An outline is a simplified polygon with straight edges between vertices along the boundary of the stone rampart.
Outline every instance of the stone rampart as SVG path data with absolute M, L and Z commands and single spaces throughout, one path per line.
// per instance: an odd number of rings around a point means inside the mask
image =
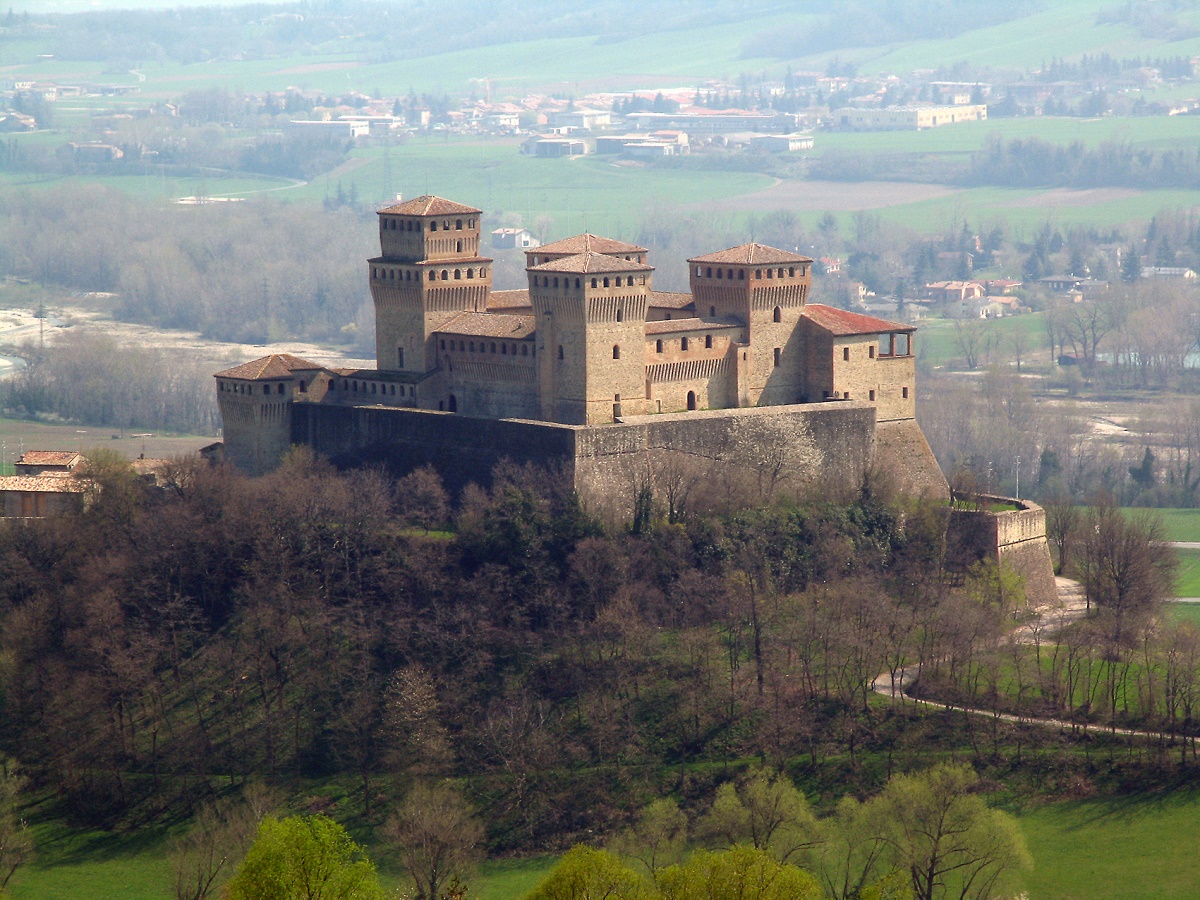
M 1041 507 L 1031 502 L 990 495 L 972 495 L 970 502 L 975 508 L 955 508 L 951 510 L 947 535 L 948 555 L 951 565 L 964 570 L 975 562 L 989 557 L 1012 567 L 1022 575 L 1028 600 L 1033 604 L 1053 603 L 1057 594 L 1052 562 L 1045 532 L 1045 513 Z M 1016 505 L 1016 510 L 990 511 L 987 505 Z
M 823 403 L 632 417 L 613 424 L 590 427 L 511 419 L 486 419 L 419 409 L 293 404 L 291 441 L 311 447 L 341 466 L 380 464 L 401 473 L 428 463 L 436 467 L 453 490 L 473 481 L 486 484 L 495 465 L 503 459 L 561 469 L 570 476 L 589 510 L 608 518 L 628 518 L 640 489 L 650 485 L 658 499 L 677 508 L 701 509 L 730 501 L 755 503 L 781 492 L 800 492 L 814 488 L 835 495 L 858 486 L 871 463 L 876 442 L 875 409 L 868 403 L 839 401 Z M 945 483 L 931 457 L 904 458 L 905 441 L 885 440 L 887 466 L 904 470 L 896 477 L 917 475 L 923 483 Z M 902 430 L 888 422 L 889 435 Z

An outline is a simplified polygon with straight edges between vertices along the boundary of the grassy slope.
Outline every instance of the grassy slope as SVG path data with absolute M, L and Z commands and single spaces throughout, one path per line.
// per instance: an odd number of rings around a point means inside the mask
M 1195 853 L 1194 836 L 1200 823 L 1200 796 L 1194 790 L 1124 798 L 1057 803 L 1029 810 L 1019 818 L 1035 860 L 1035 867 L 1026 884 L 1030 898 L 1113 900 L 1135 898 L 1195 898 L 1200 880 L 1200 856 Z

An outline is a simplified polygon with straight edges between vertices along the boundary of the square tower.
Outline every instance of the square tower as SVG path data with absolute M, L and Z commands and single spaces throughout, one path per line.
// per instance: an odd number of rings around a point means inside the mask
M 432 334 L 460 313 L 485 310 L 490 289 L 492 259 L 480 256 L 480 210 L 433 196 L 425 196 L 378 211 L 381 255 L 368 261 L 371 291 L 376 311 L 376 363 L 379 370 L 424 374 L 437 367 Z
M 644 350 L 646 314 L 652 286 L 653 267 L 638 261 L 587 251 L 527 267 L 529 294 L 537 324 L 540 394 L 543 419 L 568 424 L 596 424 L 610 422 L 621 416 L 644 414 L 646 407 L 646 380 Z
M 805 256 L 753 243 L 689 259 L 689 280 L 697 312 L 701 316 L 729 316 L 747 323 L 748 357 L 745 374 L 747 399 L 750 405 L 775 405 L 796 403 L 805 399 L 804 340 L 798 329 L 810 287 L 812 260 Z

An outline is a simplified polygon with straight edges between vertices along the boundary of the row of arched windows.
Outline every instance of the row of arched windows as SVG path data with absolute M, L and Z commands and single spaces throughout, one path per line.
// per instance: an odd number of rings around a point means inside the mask
M 397 396 L 397 386 L 393 384 L 386 384 L 348 379 L 343 379 L 341 383 L 341 389 L 343 393 L 359 393 L 389 396 Z M 415 387 L 410 385 L 407 389 L 407 397 L 415 397 Z M 335 391 L 339 388 L 336 380 L 330 380 L 330 390 Z M 406 395 L 406 388 L 402 384 L 398 395 L 402 397 Z
M 700 277 L 730 280 L 745 280 L 745 270 L 741 269 L 736 270 L 736 277 L 734 269 L 727 269 L 697 266 L 695 270 L 695 276 Z M 785 277 L 785 267 L 778 268 L 756 269 L 754 273 L 754 279 L 762 279 L 764 270 L 768 279 Z M 795 277 L 796 271 L 795 267 L 786 267 L 787 277 Z M 803 266 L 800 275 L 804 274 Z
M 634 286 L 634 276 L 618 276 L 611 278 L 606 276 L 601 279 L 594 277 L 590 279 L 590 287 L 595 288 L 602 286 L 606 288 L 613 286 Z M 542 275 L 541 286 L 556 288 L 560 287 L 559 277 Z M 561 287 L 567 288 L 571 287 L 571 278 L 563 277 Z M 582 286 L 580 278 L 576 277 L 574 281 L 574 287 L 578 289 Z M 639 276 L 641 284 L 645 284 L 645 276 Z
M 384 230 L 422 231 L 422 227 L 418 221 L 411 219 L 386 218 L 382 220 Z M 453 230 L 462 230 L 464 226 L 464 219 L 455 219 L 453 225 Z M 442 223 L 441 230 L 447 231 L 451 230 L 451 220 L 446 220 Z M 438 222 L 430 222 L 429 231 L 434 232 L 439 230 Z M 466 221 L 466 227 L 474 229 L 476 221 L 472 218 Z
M 691 341 L 687 336 L 680 338 L 680 351 L 689 351 Z M 709 334 L 704 336 L 704 349 L 712 349 L 714 345 L 712 334 Z M 656 353 L 664 353 L 664 342 L 661 338 L 656 341 Z
M 372 276 L 373 280 L 406 281 L 419 280 L 420 276 L 410 270 L 385 269 L 381 267 L 372 267 Z M 487 272 L 486 267 L 482 267 L 477 270 L 473 268 L 465 268 L 465 279 L 472 280 L 477 277 L 485 279 Z M 464 269 L 453 269 L 453 280 L 462 280 L 464 275 Z M 446 281 L 451 279 L 450 270 L 442 269 L 440 273 L 440 280 Z M 428 279 L 431 282 L 439 280 L 439 271 L 429 270 Z M 401 273 L 398 279 L 397 270 Z
M 478 341 L 478 349 L 475 341 L 450 339 L 449 341 L 442 339 L 439 343 L 439 349 L 443 351 L 452 351 L 473 353 L 475 352 L 517 356 L 519 347 L 519 355 L 524 356 L 530 356 L 530 344 L 526 343 L 518 344 Z M 533 355 L 536 356 L 536 347 L 533 347 Z

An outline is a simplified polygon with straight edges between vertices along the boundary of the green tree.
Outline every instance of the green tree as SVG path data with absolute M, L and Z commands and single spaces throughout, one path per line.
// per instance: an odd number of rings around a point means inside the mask
M 890 862 L 908 872 L 915 900 L 950 898 L 977 900 L 1010 895 L 1008 883 L 1018 871 L 1031 867 L 1031 859 L 1016 820 L 1001 811 L 990 809 L 975 791 L 979 778 L 971 768 L 962 764 L 940 764 L 925 773 L 894 776 L 879 796 L 870 802 L 871 814 L 880 825 L 882 838 L 889 847 Z
M 787 862 L 818 841 L 817 821 L 805 797 L 785 775 L 764 768 L 754 768 L 737 785 L 727 783 L 719 788 L 711 808 L 698 824 L 698 832 L 712 840 L 722 841 L 730 845 L 749 844 L 756 849 L 767 851 L 780 862 Z
M 635 872 L 610 853 L 578 844 L 567 852 L 545 880 L 535 889 L 525 896 L 525 900 L 653 900 L 657 893 Z
M 687 818 L 676 802 L 670 799 L 661 799 L 653 802 L 644 809 L 634 825 L 620 834 L 612 843 L 611 849 L 620 855 L 640 862 L 657 882 L 657 872 L 667 866 L 678 862 L 685 852 L 687 835 Z
M 812 875 L 796 866 L 777 862 L 765 851 L 742 844 L 723 851 L 697 851 L 683 866 L 672 866 L 661 874 L 660 883 L 663 900 L 819 900 L 824 896 L 820 886 Z
M 268 817 L 260 824 L 255 842 L 225 891 L 227 900 L 382 900 L 383 894 L 373 864 L 340 824 L 324 816 L 294 816 L 282 819 Z

